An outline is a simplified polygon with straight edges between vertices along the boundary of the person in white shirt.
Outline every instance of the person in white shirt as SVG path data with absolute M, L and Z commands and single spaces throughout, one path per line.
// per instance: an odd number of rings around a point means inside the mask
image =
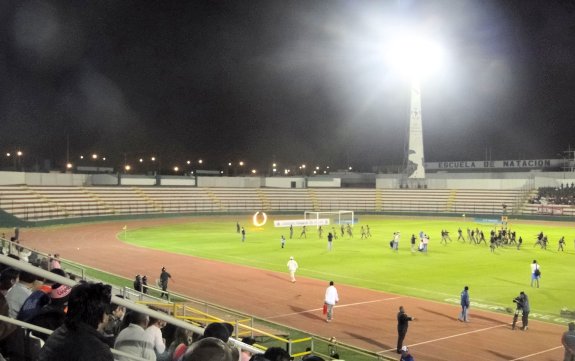
M 539 280 L 541 276 L 540 267 L 540 266 L 535 259 L 532 263 L 531 266 L 531 286 L 532 288 L 535 280 L 535 282 L 538 289 L 539 287 Z
M 288 269 L 290 274 L 290 279 L 292 283 L 295 283 L 296 282 L 295 275 L 296 270 L 297 272 L 298 267 L 298 263 L 295 261 L 293 256 L 291 256 L 287 264 Z
M 150 318 L 149 324 L 145 331 L 153 340 L 154 350 L 157 357 L 165 352 L 166 347 L 165 343 L 165 339 L 163 338 L 161 329 L 166 325 L 165 321 L 153 318 Z
M 324 302 L 327 307 L 327 317 L 326 322 L 331 322 L 333 318 L 333 309 L 335 305 L 335 304 L 339 302 L 339 298 L 337 290 L 334 285 L 334 281 L 330 281 L 329 286 L 326 290 Z

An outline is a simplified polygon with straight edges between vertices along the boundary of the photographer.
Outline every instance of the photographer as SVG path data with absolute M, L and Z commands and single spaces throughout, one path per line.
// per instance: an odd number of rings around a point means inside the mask
M 520 295 L 513 299 L 513 302 L 516 303 L 516 310 L 513 319 L 512 328 L 514 331 L 518 316 L 521 311 L 522 317 L 522 330 L 526 331 L 528 328 L 528 316 L 530 311 L 530 307 L 527 295 L 521 290 Z

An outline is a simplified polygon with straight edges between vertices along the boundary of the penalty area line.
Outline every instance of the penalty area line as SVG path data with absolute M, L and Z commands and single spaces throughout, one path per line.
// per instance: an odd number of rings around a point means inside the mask
M 359 302 L 341 305 L 334 306 L 334 308 L 342 308 L 346 307 L 362 305 L 367 304 L 380 302 L 394 300 L 402 298 L 403 297 L 390 297 L 392 298 L 387 298 L 368 301 Z M 316 308 L 314 309 L 313 309 L 297 312 L 283 314 L 275 316 L 269 317 L 266 319 L 274 319 L 292 316 L 302 314 L 320 311 L 323 309 L 321 308 Z

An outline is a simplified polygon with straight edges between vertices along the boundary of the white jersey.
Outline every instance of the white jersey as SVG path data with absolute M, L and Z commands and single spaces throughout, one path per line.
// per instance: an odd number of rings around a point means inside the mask
M 298 268 L 298 264 L 295 260 L 291 259 L 293 260 L 289 260 L 287 264 L 288 270 L 291 272 L 295 272 Z

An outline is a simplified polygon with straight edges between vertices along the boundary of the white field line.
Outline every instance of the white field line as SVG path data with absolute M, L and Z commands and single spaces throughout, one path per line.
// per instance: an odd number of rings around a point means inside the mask
M 499 325 L 493 326 L 476 330 L 466 332 L 453 335 L 435 339 L 430 340 L 418 343 L 411 344 L 410 347 L 426 344 L 434 342 L 440 341 L 457 337 L 489 330 L 496 328 L 507 326 L 509 325 L 507 324 L 501 324 Z M 396 350 L 396 348 L 391 348 L 393 349 L 389 349 L 377 352 L 379 354 Z
M 553 348 L 552 348 L 535 353 L 534 353 L 527 355 L 511 360 L 509 361 L 516 361 L 523 360 L 532 356 L 535 356 L 540 354 L 545 353 L 559 349 L 561 349 L 564 347 L 562 346 L 558 346 Z
M 391 297 L 393 298 L 388 298 L 369 301 L 360 302 L 347 304 L 343 305 L 338 305 L 333 308 L 340 308 L 354 306 L 367 304 L 398 299 L 403 298 L 401 297 Z M 308 313 L 320 311 L 323 309 L 321 308 L 314 308 L 316 309 L 312 309 L 303 311 L 284 314 L 279 315 L 271 317 L 267 317 L 267 319 L 274 319 L 307 313 Z

